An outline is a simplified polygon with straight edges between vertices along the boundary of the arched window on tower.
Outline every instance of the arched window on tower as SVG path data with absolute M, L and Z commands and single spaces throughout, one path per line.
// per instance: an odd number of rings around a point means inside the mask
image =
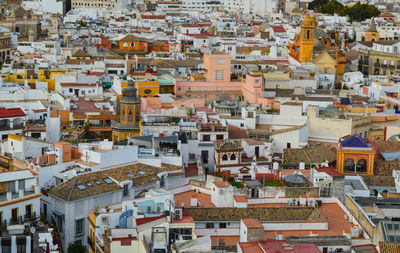
M 133 121 L 132 111 L 130 109 L 129 112 L 128 121 Z
M 310 39 L 310 30 L 307 30 L 306 33 L 306 39 Z
M 355 172 L 355 167 L 354 160 L 350 158 L 349 158 L 345 160 L 344 163 L 344 172 L 352 173 Z
M 233 154 L 230 156 L 230 160 L 236 160 L 236 156 L 237 155 Z
M 124 122 L 125 118 L 125 110 L 122 110 L 122 114 L 121 112 L 122 116 L 122 119 Z
M 228 159 L 228 155 L 226 154 L 225 153 L 222 157 L 223 162 L 224 161 L 227 161 Z
M 136 115 L 135 116 L 136 122 L 139 122 L 141 117 L 140 109 L 140 105 L 136 107 Z

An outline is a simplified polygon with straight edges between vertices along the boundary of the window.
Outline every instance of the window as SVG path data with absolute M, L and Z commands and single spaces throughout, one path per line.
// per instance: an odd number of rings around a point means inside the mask
M 123 196 L 128 196 L 129 193 L 128 188 L 128 184 L 124 184 L 123 187 Z
M 228 155 L 226 154 L 225 153 L 222 157 L 223 162 L 224 161 L 228 160 Z
M 32 204 L 28 205 L 26 205 L 25 208 L 25 216 L 27 219 L 31 219 L 32 217 Z
M 219 58 L 221 59 L 217 59 L 217 64 L 223 64 L 223 62 L 224 64 L 223 59 Z
M 3 213 L 1 210 L 0 215 L 0 225 L 3 225 Z
M 233 154 L 230 156 L 230 160 L 236 160 L 236 156 L 237 155 Z
M 206 223 L 206 228 L 214 228 L 214 224 L 212 223 Z
M 203 141 L 210 141 L 210 135 L 203 135 Z
M 103 179 L 105 183 L 110 184 L 112 183 L 112 180 L 108 178 L 104 178 L 106 179 Z
M 223 140 L 223 137 L 225 136 L 221 135 L 217 135 L 216 138 L 218 140 Z
M 344 172 L 354 172 L 354 160 L 350 158 L 349 158 L 345 160 L 344 165 Z
M 240 127 L 244 127 L 244 123 L 240 123 Z
M 367 171 L 367 160 L 365 159 L 362 159 L 358 160 L 358 161 L 356 165 L 356 172 L 359 173 L 366 173 Z
M 219 226 L 221 228 L 226 228 L 227 224 L 225 223 L 220 223 Z
M 96 180 L 94 181 L 97 185 L 101 184 L 100 181 Z
M 17 222 L 18 220 L 18 214 L 19 216 L 18 212 L 18 208 L 13 208 L 11 211 L 11 216 L 12 222 Z
M 216 70 L 215 75 L 215 79 L 218 80 L 224 80 L 224 70 Z
M 72 93 L 73 91 L 72 87 L 71 89 L 70 87 L 69 92 Z
M 291 143 L 288 142 L 287 144 L 287 148 L 290 149 L 291 147 Z
M 83 232 L 84 223 L 84 219 L 82 218 L 83 219 L 79 219 L 75 221 L 75 229 L 76 235 L 82 234 Z
M 80 184 L 79 185 L 78 183 L 77 188 L 81 190 L 85 190 L 86 188 L 84 185 Z
M 255 84 L 259 84 L 259 79 L 256 79 L 255 82 Z
M 201 153 L 201 155 L 203 163 L 207 164 L 208 162 L 208 150 L 202 150 Z

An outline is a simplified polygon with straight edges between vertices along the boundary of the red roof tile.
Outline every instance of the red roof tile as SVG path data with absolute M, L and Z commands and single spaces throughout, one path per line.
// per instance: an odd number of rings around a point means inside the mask
M 8 109 L 4 107 L 0 107 L 0 118 L 7 118 L 12 117 L 25 116 L 25 113 L 19 108 L 10 108 Z
M 272 27 L 273 31 L 276 33 L 285 33 L 286 31 L 283 27 L 279 26 L 281 27 Z
M 319 172 L 324 172 L 329 175 L 333 177 L 334 176 L 343 176 L 343 174 L 339 173 L 337 170 L 331 167 L 321 167 L 316 169 Z
M 154 221 L 165 217 L 162 215 L 160 216 L 152 217 L 142 218 L 136 219 L 136 222 L 137 226 L 138 226 Z

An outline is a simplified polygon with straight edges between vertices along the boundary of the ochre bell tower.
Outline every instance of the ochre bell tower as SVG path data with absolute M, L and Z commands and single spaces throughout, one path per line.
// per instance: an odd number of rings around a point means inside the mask
M 307 9 L 306 15 L 302 23 L 301 24 L 301 31 L 299 41 L 300 46 L 299 55 L 299 60 L 302 62 L 308 62 L 312 61 L 313 44 L 314 40 L 314 30 L 316 26 L 316 21 L 315 17 L 311 17 Z
M 124 141 L 129 139 L 129 137 L 141 136 L 141 101 L 139 97 L 137 97 L 137 90 L 134 86 L 133 82 L 128 82 L 128 86 L 125 90 L 125 92 L 120 101 L 120 117 L 119 122 L 115 122 L 112 126 L 112 133 L 113 143 L 116 144 Z

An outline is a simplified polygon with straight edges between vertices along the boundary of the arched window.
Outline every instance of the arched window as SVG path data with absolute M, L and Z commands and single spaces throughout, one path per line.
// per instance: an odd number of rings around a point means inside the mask
M 354 160 L 350 158 L 349 158 L 345 160 L 344 165 L 344 172 L 349 172 L 351 173 L 355 171 L 354 164 Z
M 138 106 L 137 105 L 136 111 L 136 115 L 135 116 L 136 122 L 139 122 L 140 120 L 141 115 L 140 111 L 140 107 Z
M 133 119 L 132 112 L 130 109 L 129 112 L 128 121 L 132 121 Z
M 227 154 L 224 154 L 222 157 L 223 162 L 224 161 L 228 160 L 228 158 Z
M 365 159 L 361 159 L 357 161 L 356 170 L 357 173 L 366 173 L 367 171 L 367 160 Z
M 236 156 L 237 155 L 233 154 L 230 156 L 230 160 L 236 160 Z
M 125 118 L 125 110 L 122 110 L 122 119 L 124 122 Z

